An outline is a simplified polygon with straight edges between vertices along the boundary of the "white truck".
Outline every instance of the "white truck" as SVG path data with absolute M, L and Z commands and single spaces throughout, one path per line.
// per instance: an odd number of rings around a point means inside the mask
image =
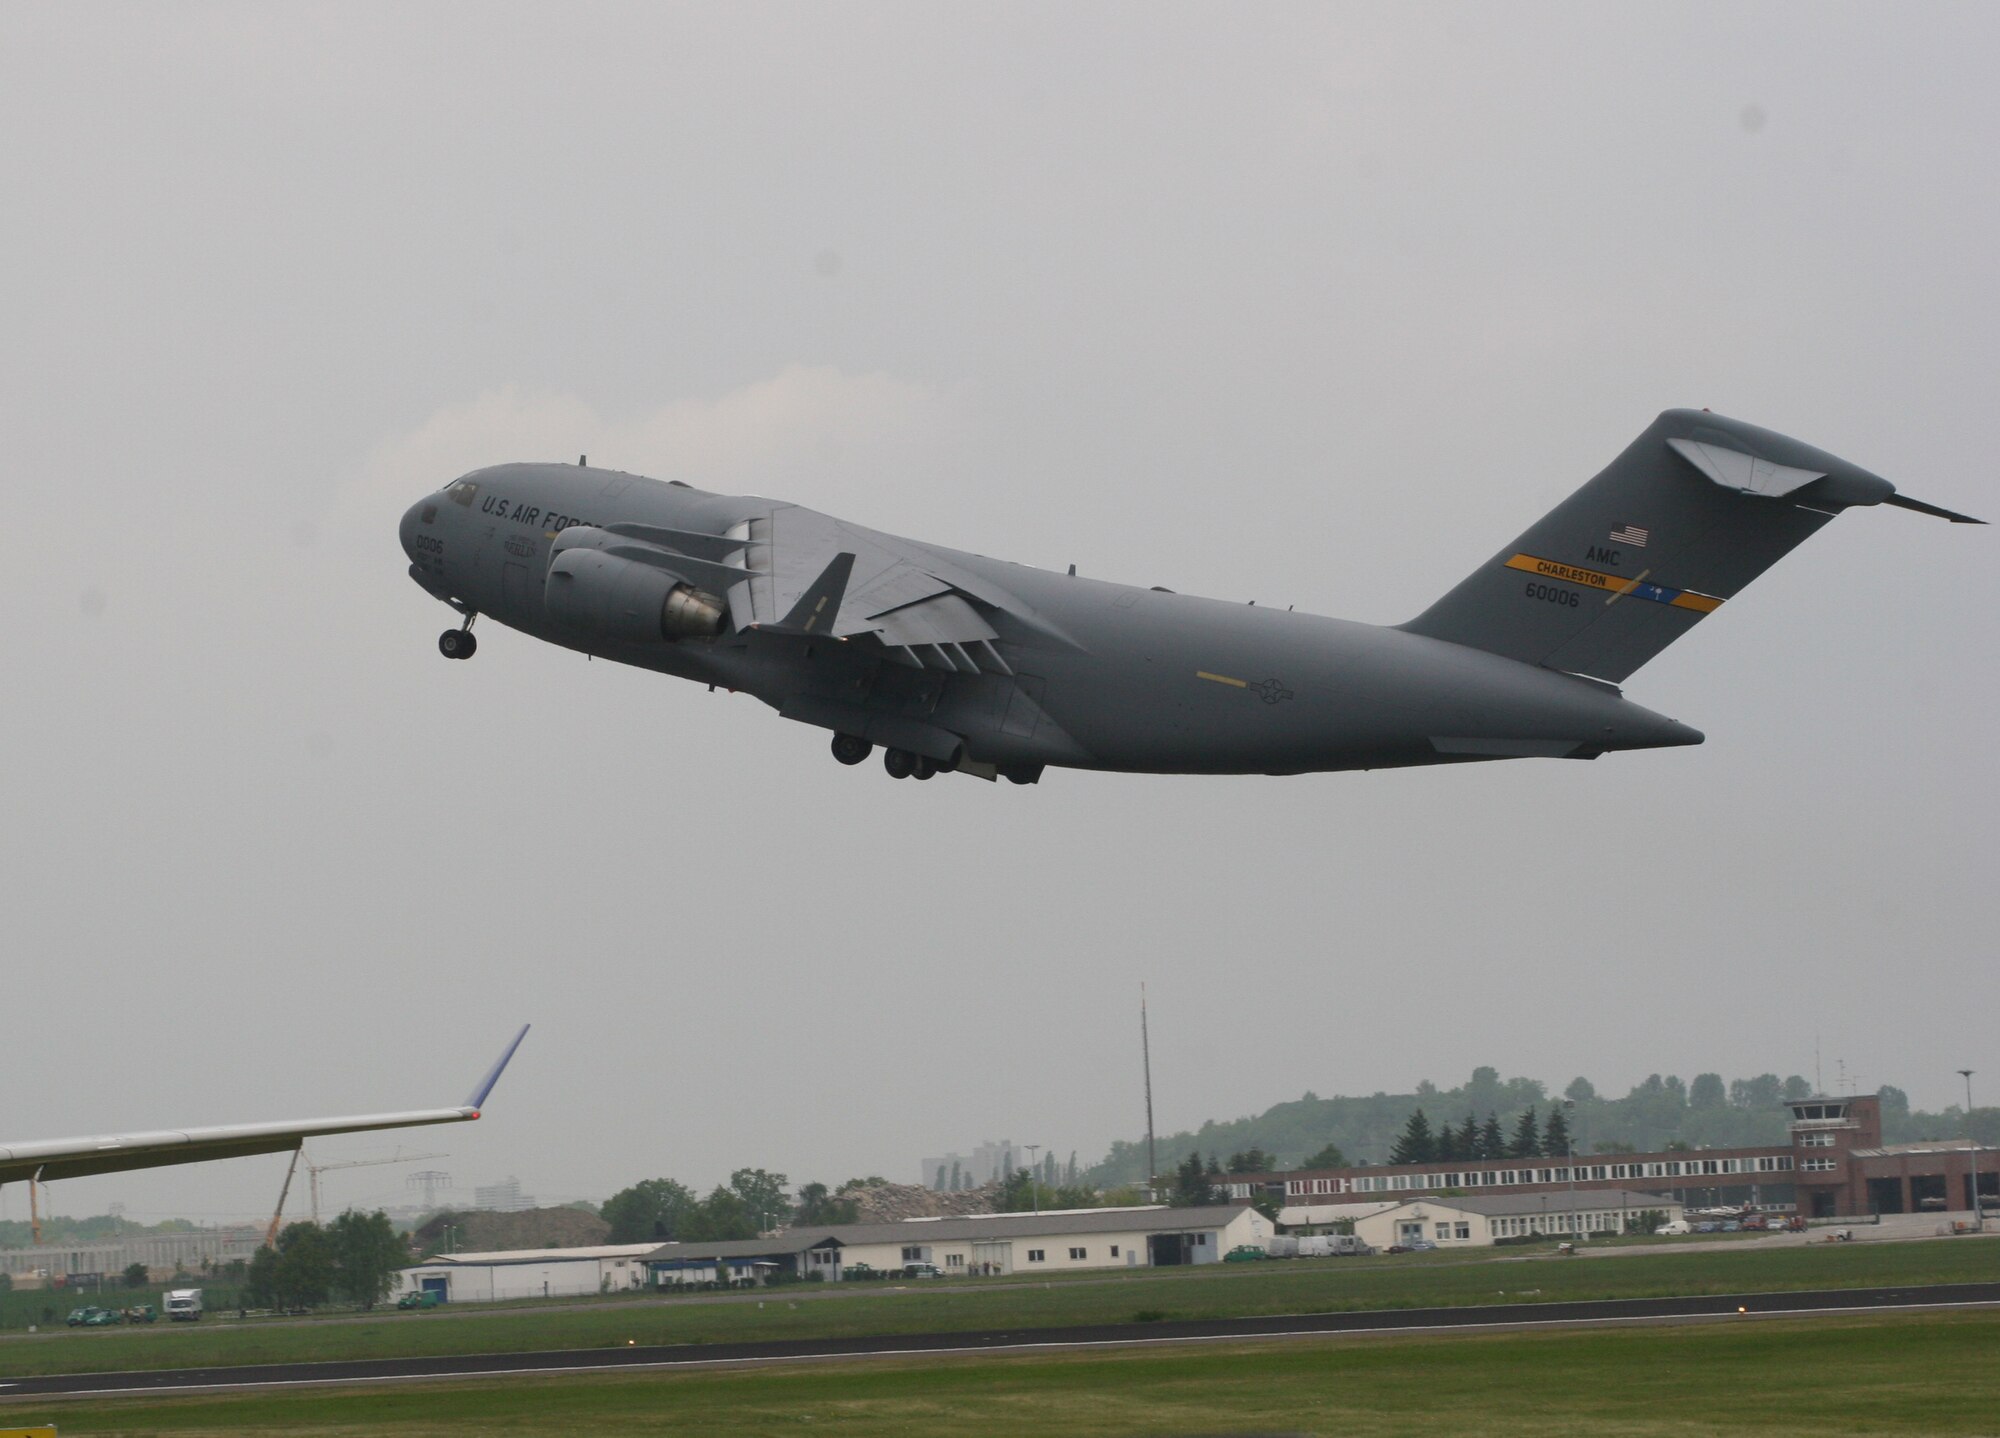
M 167 1290 L 162 1306 L 168 1318 L 173 1321 L 199 1321 L 203 1311 L 203 1290 L 198 1288 Z

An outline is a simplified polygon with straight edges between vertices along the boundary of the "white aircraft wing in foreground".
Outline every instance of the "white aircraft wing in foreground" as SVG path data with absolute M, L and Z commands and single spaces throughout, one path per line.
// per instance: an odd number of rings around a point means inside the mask
M 327 1135 L 477 1120 L 490 1092 L 529 1029 L 525 1024 L 462 1106 L 380 1114 L 257 1123 L 17 1143 L 0 1143 L 0 1182 L 44 1182 L 135 1169 L 290 1151 L 307 1139 Z

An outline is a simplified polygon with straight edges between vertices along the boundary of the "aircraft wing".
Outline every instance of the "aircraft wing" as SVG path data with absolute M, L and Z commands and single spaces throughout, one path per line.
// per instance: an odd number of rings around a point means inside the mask
M 455 1107 L 355 1116 L 271 1122 L 16 1143 L 0 1143 L 0 1184 L 36 1179 L 43 1182 L 135 1169 L 289 1151 L 308 1138 L 336 1134 L 476 1120 L 488 1095 L 529 1029 L 524 1026 L 464 1103 Z
M 1000 635 L 992 620 L 1006 612 L 1034 625 L 1019 602 L 917 544 L 871 531 L 799 506 L 781 506 L 766 518 L 751 520 L 746 562 L 752 572 L 729 589 L 730 610 L 738 629 L 868 640 L 880 645 L 888 657 L 907 666 L 975 674 L 1012 672 L 992 644 Z

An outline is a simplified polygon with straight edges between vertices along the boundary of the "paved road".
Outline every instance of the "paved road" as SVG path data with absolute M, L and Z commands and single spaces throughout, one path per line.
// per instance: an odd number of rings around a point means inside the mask
M 1693 1297 L 1306 1314 L 1195 1321 L 699 1345 L 656 1346 L 46 1376 L 0 1381 L 0 1398 L 130 1394 L 525 1374 L 977 1352 L 1030 1351 L 1156 1343 L 1294 1337 L 1331 1333 L 1461 1331 L 1509 1327 L 1693 1320 L 2000 1305 L 2000 1282 Z

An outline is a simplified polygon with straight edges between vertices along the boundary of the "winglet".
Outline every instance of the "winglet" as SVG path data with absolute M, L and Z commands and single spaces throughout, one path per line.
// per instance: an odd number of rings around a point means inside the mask
M 767 626 L 782 632 L 809 634 L 829 630 L 837 616 L 856 556 L 850 552 L 838 553 L 822 573 L 802 594 L 789 613 L 776 626 Z
M 531 1026 L 525 1023 L 496 1063 L 475 1088 L 464 1106 L 472 1110 L 471 1117 L 477 1117 L 487 1098 Z

